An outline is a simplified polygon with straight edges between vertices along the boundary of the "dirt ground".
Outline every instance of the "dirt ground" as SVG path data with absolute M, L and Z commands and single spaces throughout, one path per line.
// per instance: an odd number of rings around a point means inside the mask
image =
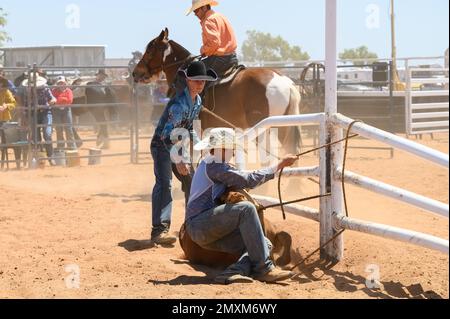
M 144 156 L 140 165 L 130 165 L 128 157 L 104 158 L 100 166 L 88 166 L 85 159 L 79 168 L 48 167 L 44 169 L 0 172 L 0 191 L 2 195 L 0 206 L 0 298 L 170 298 L 174 299 L 207 298 L 257 299 L 344 298 L 449 298 L 449 259 L 447 255 L 407 244 L 349 231 L 345 233 L 345 259 L 331 269 L 316 256 L 298 270 L 302 275 L 285 285 L 271 285 L 260 283 L 223 286 L 214 284 L 213 279 L 221 270 L 187 264 L 178 243 L 174 248 L 155 248 L 139 250 L 135 243 L 149 238 L 151 218 L 151 191 L 154 180 L 152 165 L 148 156 Z M 349 153 L 348 170 L 448 203 L 449 174 L 447 169 L 398 151 L 392 160 L 387 150 L 354 150 Z M 448 219 L 349 185 L 347 189 L 350 216 L 422 232 L 449 239 Z M 292 235 L 295 250 L 292 254 L 295 261 L 316 249 L 319 244 L 318 224 L 292 215 L 284 222 L 279 211 L 272 210 L 267 215 L 269 219 Z M 305 178 L 283 182 L 285 200 L 295 199 L 318 194 L 318 185 Z M 177 232 L 184 218 L 183 200 L 178 183 L 175 183 L 174 197 L 173 232 Z M 448 134 L 439 134 L 432 140 L 429 135 L 419 142 L 448 154 L 449 146 Z M 367 289 L 366 283 L 371 265 L 379 268 L 381 289 Z M 352 140 L 352 146 L 382 146 L 377 143 L 363 140 Z M 113 151 L 126 152 L 129 148 L 126 142 L 114 142 Z M 302 166 L 318 165 L 317 156 L 302 158 Z M 272 181 L 265 189 L 271 196 L 276 197 L 276 182 Z M 79 288 L 75 289 L 77 274 L 73 270 L 79 269 Z M 142 150 L 147 151 L 149 142 L 142 141 Z M 318 208 L 318 201 L 312 201 L 308 205 Z

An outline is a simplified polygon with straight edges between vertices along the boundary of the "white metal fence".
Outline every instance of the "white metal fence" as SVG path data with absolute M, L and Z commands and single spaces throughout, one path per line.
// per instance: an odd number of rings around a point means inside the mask
M 416 68 L 408 68 L 407 73 L 407 88 L 405 100 L 406 122 L 407 134 L 412 135 L 430 133 L 445 132 L 449 132 L 449 104 L 448 99 L 449 93 L 448 86 L 449 82 L 448 73 L 448 69 Z M 438 77 L 426 78 L 417 76 L 425 72 L 428 74 L 436 73 L 440 73 Z M 447 102 L 433 102 L 432 100 L 441 97 L 447 97 Z M 422 98 L 423 101 L 417 102 L 417 98 Z M 421 86 L 419 91 L 417 85 Z
M 449 214 L 449 205 L 403 189 L 347 171 L 343 177 L 342 169 L 342 158 L 334 152 L 320 152 L 320 164 L 316 167 L 295 168 L 286 170 L 285 176 L 319 176 L 321 185 L 325 186 L 327 182 L 323 177 L 330 168 L 334 167 L 330 174 L 333 187 L 333 197 L 341 201 L 343 196 L 342 189 L 336 186 L 341 184 L 343 178 L 345 182 L 366 189 L 370 191 L 414 206 L 448 218 Z M 333 226 L 336 232 L 343 229 L 361 232 L 385 238 L 401 241 L 439 251 L 448 254 L 449 250 L 449 241 L 431 235 L 381 224 L 346 217 L 343 212 L 335 210 L 332 219 Z M 273 127 L 286 127 L 294 125 L 316 124 L 321 126 L 320 134 L 323 141 L 327 133 L 326 127 L 332 126 L 342 132 L 338 135 L 343 135 L 343 131 L 354 121 L 340 114 L 333 114 L 328 121 L 326 114 L 311 114 L 296 116 L 271 117 L 258 124 L 254 128 L 247 130 L 242 139 L 246 138 L 249 142 L 254 141 L 264 130 L 268 130 Z M 445 154 L 411 141 L 383 131 L 362 123 L 356 123 L 352 129 L 352 133 L 356 133 L 363 137 L 379 141 L 393 147 L 430 161 L 447 169 L 449 168 L 449 156 Z M 299 205 L 285 205 L 285 211 L 289 213 L 322 223 L 326 222 L 325 215 L 328 203 L 323 201 L 319 210 Z M 261 196 L 254 196 L 263 205 L 279 204 L 278 199 Z M 326 187 L 321 187 L 324 196 Z M 245 168 L 241 162 L 241 169 Z M 257 129 L 259 134 L 254 134 Z

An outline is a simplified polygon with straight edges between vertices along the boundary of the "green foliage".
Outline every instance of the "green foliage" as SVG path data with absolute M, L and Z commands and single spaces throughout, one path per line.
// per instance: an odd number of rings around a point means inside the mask
M 265 33 L 252 30 L 247 32 L 247 40 L 245 40 L 242 46 L 242 55 L 241 59 L 248 62 L 265 61 L 294 61 L 309 60 L 310 57 L 308 53 L 302 51 L 301 47 L 297 46 L 292 46 L 280 36 L 274 37 L 269 33 Z
M 0 46 L 3 46 L 4 43 L 10 40 L 9 36 L 8 35 L 4 29 L 7 23 L 7 18 L 6 20 L 7 15 L 4 11 L 3 8 L 0 7 Z
M 379 57 L 376 53 L 370 52 L 367 46 L 361 46 L 355 49 L 347 49 L 339 55 L 340 59 L 353 61 L 352 62 L 356 65 L 368 64 Z M 361 60 L 362 61 L 357 61 L 357 60 Z

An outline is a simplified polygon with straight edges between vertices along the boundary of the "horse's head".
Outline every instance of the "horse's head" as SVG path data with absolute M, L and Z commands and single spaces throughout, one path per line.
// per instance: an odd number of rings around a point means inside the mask
M 169 35 L 169 31 L 166 27 L 166 29 L 162 31 L 160 35 L 151 41 L 148 45 L 144 54 L 142 58 L 137 65 L 134 70 L 133 75 L 135 82 L 149 82 L 153 76 L 159 75 L 163 71 L 163 67 L 166 57 L 170 54 L 170 50 L 171 50 L 168 37 Z

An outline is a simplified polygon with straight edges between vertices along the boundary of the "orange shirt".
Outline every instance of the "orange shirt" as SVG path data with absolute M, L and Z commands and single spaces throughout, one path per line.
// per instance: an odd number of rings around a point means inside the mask
M 201 22 L 202 30 L 203 45 L 201 49 L 201 54 L 207 56 L 221 56 L 234 53 L 237 48 L 237 43 L 234 31 L 231 25 L 225 16 L 212 10 L 209 10 Z

